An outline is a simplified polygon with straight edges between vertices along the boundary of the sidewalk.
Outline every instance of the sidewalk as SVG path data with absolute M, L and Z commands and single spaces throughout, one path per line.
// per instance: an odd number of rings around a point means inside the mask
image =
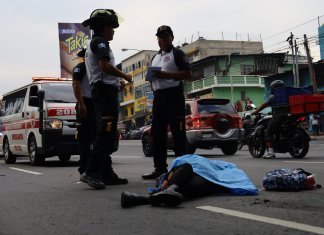
M 324 140 L 324 134 L 322 131 L 319 136 L 313 135 L 313 133 L 309 133 L 309 135 L 312 141 L 313 140 Z

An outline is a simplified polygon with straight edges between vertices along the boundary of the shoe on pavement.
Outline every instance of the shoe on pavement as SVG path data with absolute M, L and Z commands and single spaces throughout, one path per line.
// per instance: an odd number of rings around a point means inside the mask
M 262 157 L 265 159 L 271 159 L 275 158 L 275 154 L 273 153 L 268 153 L 264 156 Z
M 129 181 L 125 178 L 120 178 L 115 172 L 111 172 L 109 175 L 109 176 L 103 178 L 103 183 L 106 185 L 118 185 L 127 184 L 128 182 Z
M 80 181 L 86 183 L 91 187 L 95 188 L 96 189 L 103 189 L 105 188 L 105 184 L 99 179 L 91 176 L 89 176 L 85 174 L 84 174 L 80 177 Z
M 162 204 L 166 204 L 164 205 L 171 207 L 175 207 L 182 203 L 183 197 L 183 195 L 173 190 L 167 189 L 151 195 L 149 199 L 150 199 L 150 201 L 151 205 L 155 206 L 159 206 Z
M 157 170 L 157 169 L 155 170 L 151 173 L 150 174 L 146 174 L 142 175 L 142 179 L 146 180 L 149 179 L 155 179 L 161 175 L 167 172 L 167 169 Z

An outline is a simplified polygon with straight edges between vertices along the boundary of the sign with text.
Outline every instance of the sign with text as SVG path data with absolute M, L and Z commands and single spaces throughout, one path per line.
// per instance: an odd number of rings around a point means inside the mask
M 72 78 L 72 68 L 83 60 L 76 55 L 84 46 L 91 37 L 91 30 L 88 28 L 82 26 L 81 23 L 58 23 L 59 36 L 60 54 L 61 77 L 68 78 Z

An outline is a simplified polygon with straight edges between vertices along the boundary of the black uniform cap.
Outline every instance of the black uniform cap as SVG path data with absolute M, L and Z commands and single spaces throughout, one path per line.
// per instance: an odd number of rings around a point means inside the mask
M 160 26 L 157 30 L 156 36 L 158 37 L 164 35 L 172 35 L 170 36 L 175 37 L 173 36 L 173 32 L 171 28 L 171 27 L 165 25 L 161 25 L 163 26 Z
M 113 28 L 117 28 L 119 27 L 118 18 L 114 10 L 110 9 L 95 9 L 91 14 L 89 19 L 88 19 L 81 23 L 85 27 L 90 26 L 90 28 L 99 23 L 101 24 L 104 23 L 110 24 Z

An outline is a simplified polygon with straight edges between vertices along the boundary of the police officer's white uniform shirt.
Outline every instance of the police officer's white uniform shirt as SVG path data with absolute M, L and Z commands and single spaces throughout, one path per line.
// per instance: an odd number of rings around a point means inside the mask
M 102 80 L 104 84 L 112 85 L 118 87 L 119 87 L 119 77 L 113 76 L 102 71 L 100 67 L 99 66 L 99 60 L 104 59 L 102 58 L 107 58 L 109 62 L 112 66 L 116 67 L 114 55 L 109 46 L 109 42 L 107 41 L 103 38 L 94 36 L 92 40 L 90 40 L 87 44 L 87 48 L 85 56 L 85 60 L 88 78 L 89 78 L 89 83 L 92 84 L 100 80 Z
M 172 46 L 169 50 L 165 51 L 166 52 L 159 51 L 159 53 L 155 55 L 151 63 L 152 68 L 153 67 L 161 67 L 161 71 L 172 72 L 180 71 L 185 70 L 190 70 L 189 65 L 189 63 L 186 56 L 183 51 L 179 49 Z M 181 81 L 177 80 L 171 78 L 169 79 L 153 79 L 152 84 L 153 90 L 155 91 L 170 88 L 179 86 L 180 82 Z

